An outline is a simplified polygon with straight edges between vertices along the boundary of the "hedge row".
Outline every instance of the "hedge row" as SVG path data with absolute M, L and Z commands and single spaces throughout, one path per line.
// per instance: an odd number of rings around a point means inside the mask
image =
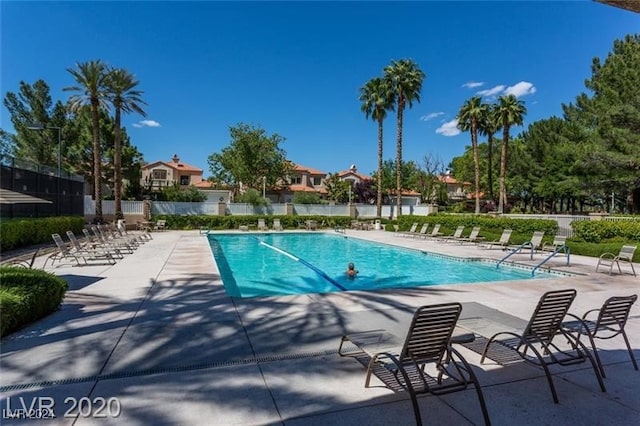
M 280 215 L 270 215 L 214 216 L 202 215 L 198 216 L 194 215 L 158 215 L 153 217 L 153 220 L 166 219 L 166 225 L 168 229 L 183 229 L 183 230 L 204 228 L 214 230 L 238 229 L 239 226 L 257 227 L 258 219 L 264 219 L 267 226 L 271 228 L 273 224 L 273 219 L 279 219 L 282 227 L 285 229 L 296 229 L 304 225 L 305 221 L 310 220 L 316 220 L 319 226 L 333 228 L 337 226 L 348 227 L 353 219 L 347 216 L 329 216 L 310 215 L 302 216 Z M 383 220 L 383 222 L 388 222 L 388 220 Z
M 457 215 L 435 214 L 422 217 L 420 216 L 401 216 L 398 220 L 399 230 L 404 231 L 409 230 L 412 224 L 418 222 L 421 226 L 424 222 L 433 225 L 439 223 L 441 226 L 441 232 L 448 234 L 453 233 L 458 226 L 463 226 L 470 229 L 475 226 L 481 226 L 481 235 L 487 233 L 500 235 L 504 229 L 512 229 L 515 234 L 532 235 L 534 231 L 544 231 L 545 235 L 552 236 L 556 234 L 558 230 L 558 225 L 555 220 L 537 219 L 519 219 L 496 217 L 473 215 Z
M 52 242 L 52 233 L 58 233 L 63 235 L 70 230 L 77 234 L 81 233 L 84 226 L 84 217 L 78 216 L 72 217 L 55 217 L 28 219 L 12 220 L 3 220 L 0 224 L 0 252 L 43 243 Z
M 1 266 L 0 271 L 0 336 L 4 336 L 9 333 L 17 330 L 57 310 L 61 303 L 68 288 L 67 283 L 62 279 L 54 275 L 41 270 L 10 266 Z
M 571 223 L 574 233 L 574 238 L 587 242 L 591 242 L 598 243 L 602 241 L 614 238 L 618 238 L 622 240 L 640 241 L 640 221 L 575 221 Z

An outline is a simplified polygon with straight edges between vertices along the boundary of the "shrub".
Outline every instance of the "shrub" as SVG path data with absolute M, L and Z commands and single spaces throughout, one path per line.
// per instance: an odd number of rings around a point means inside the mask
M 640 221 L 575 221 L 571 223 L 574 233 L 574 237 L 578 238 L 586 242 L 593 242 L 597 243 L 612 238 L 618 237 L 624 240 L 636 241 L 640 241 Z
M 235 216 L 231 215 L 225 216 L 199 215 L 159 215 L 154 217 L 154 220 L 161 219 L 166 219 L 166 224 L 168 229 L 180 229 L 184 230 L 204 228 L 214 230 L 238 229 L 239 226 L 253 226 L 257 225 L 259 219 L 265 219 L 266 224 L 270 227 L 275 218 L 280 219 L 282 227 L 286 229 L 296 229 L 307 220 L 316 220 L 319 225 L 332 228 L 338 226 L 347 227 L 353 219 L 347 216 L 335 216 L 331 217 L 315 215 L 249 215 Z
M 62 279 L 52 274 L 39 270 L 8 266 L 1 266 L 0 271 L 0 336 L 4 336 L 9 333 L 17 330 L 57 310 L 68 288 L 67 283 Z
M 397 220 L 401 230 L 408 230 L 413 222 L 426 223 L 433 225 L 437 223 L 441 224 L 441 232 L 445 233 L 452 233 L 459 226 L 463 226 L 470 229 L 474 226 L 481 226 L 481 235 L 488 233 L 500 235 L 504 229 L 512 229 L 515 234 L 521 234 L 530 237 L 534 231 L 544 231 L 546 235 L 555 235 L 558 229 L 556 220 L 536 219 L 517 219 L 501 217 L 495 217 L 483 215 L 472 215 L 437 214 L 425 216 L 402 216 Z
M 2 221 L 0 224 L 0 252 L 42 243 L 51 242 L 51 234 L 56 233 L 63 235 L 69 230 L 75 233 L 81 233 L 84 226 L 84 217 L 50 217 L 48 218 L 27 219 Z

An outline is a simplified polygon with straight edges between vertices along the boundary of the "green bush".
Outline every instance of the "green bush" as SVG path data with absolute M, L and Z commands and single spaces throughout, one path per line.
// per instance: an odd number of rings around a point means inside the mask
M 41 270 L 7 266 L 1 266 L 0 271 L 0 336 L 4 336 L 9 333 L 17 330 L 57 310 L 68 288 L 67 283 L 62 279 L 54 275 Z
M 243 215 L 234 216 L 190 215 L 158 215 L 153 218 L 154 220 L 165 219 L 167 228 L 185 230 L 205 228 L 212 230 L 225 230 L 238 229 L 239 226 L 248 226 L 255 229 L 259 219 L 264 219 L 267 226 L 271 227 L 273 223 L 273 219 L 280 219 L 281 224 L 284 229 L 296 229 L 307 220 L 313 220 L 317 221 L 318 225 L 330 228 L 338 226 L 347 227 L 353 219 L 347 216 L 331 216 L 333 217 L 314 215 L 295 216 L 289 215 Z
M 452 234 L 458 226 L 464 226 L 468 228 L 467 233 L 475 226 L 481 226 L 481 235 L 485 237 L 496 235 L 499 237 L 504 229 L 512 229 L 515 236 L 519 234 L 530 238 L 534 231 L 544 231 L 545 235 L 552 236 L 556 234 L 558 227 L 556 220 L 536 219 L 518 219 L 480 215 L 435 214 L 426 216 L 403 216 L 398 219 L 399 229 L 403 231 L 409 230 L 413 222 L 417 222 L 420 224 L 427 223 L 432 225 L 439 223 L 444 234 Z
M 597 221 L 573 221 L 571 224 L 574 231 L 574 237 L 582 240 L 586 242 L 592 242 L 597 243 L 609 239 L 618 237 L 624 240 L 636 241 L 640 241 L 640 221 L 608 221 L 601 220 Z
M 0 224 L 0 252 L 38 244 L 46 243 L 52 241 L 52 234 L 57 233 L 64 235 L 66 231 L 70 230 L 77 234 L 82 232 L 84 225 L 84 217 L 50 217 L 48 218 L 24 219 L 3 221 Z

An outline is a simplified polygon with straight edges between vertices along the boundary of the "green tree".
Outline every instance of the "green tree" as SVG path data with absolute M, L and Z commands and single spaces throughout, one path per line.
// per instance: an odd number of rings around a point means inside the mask
M 147 105 L 141 98 L 143 92 L 136 89 L 139 83 L 135 76 L 125 69 L 111 69 L 108 73 L 106 81 L 107 96 L 114 108 L 114 159 L 113 163 L 114 171 L 114 181 L 115 213 L 116 219 L 121 219 L 124 217 L 122 211 L 122 166 L 121 159 L 122 155 L 121 140 L 121 114 L 135 112 L 143 116 L 147 115 L 140 105 Z
M 234 127 L 230 127 L 231 143 L 219 153 L 212 154 L 207 158 L 210 170 L 215 180 L 232 186 L 237 194 L 243 192 L 247 188 L 260 189 L 264 183 L 269 188 L 288 181 L 294 166 L 286 159 L 286 152 L 279 146 L 285 139 L 277 134 L 268 135 L 264 129 L 241 123 Z
M 632 195 L 632 209 L 636 212 L 640 211 L 640 98 L 638 90 L 640 86 L 640 34 L 626 35 L 623 39 L 614 41 L 612 50 L 604 61 L 597 57 L 592 60 L 591 71 L 591 78 L 585 81 L 585 85 L 592 95 L 583 93 L 576 97 L 575 104 L 563 105 L 565 119 L 584 128 L 589 137 L 589 142 L 581 161 L 583 168 L 593 167 L 602 170 L 593 189 L 602 192 L 613 190 L 614 185 L 624 188 L 625 193 Z
M 457 117 L 459 128 L 464 131 L 470 131 L 472 148 L 474 161 L 475 203 L 475 214 L 480 214 L 480 164 L 478 148 L 478 140 L 477 142 L 479 124 L 486 114 L 487 109 L 487 105 L 482 103 L 480 96 L 475 96 L 465 101 L 459 111 Z
M 71 96 L 69 100 L 69 106 L 72 111 L 78 111 L 85 105 L 89 104 L 91 107 L 92 127 L 93 133 L 93 162 L 95 213 L 95 222 L 103 222 L 102 211 L 102 191 L 101 154 L 99 122 L 99 110 L 103 108 L 107 109 L 107 78 L 108 74 L 107 65 L 98 59 L 86 62 L 76 64 L 76 69 L 67 69 L 78 85 L 66 87 L 62 90 L 69 91 L 80 92 Z
M 384 68 L 384 78 L 391 89 L 397 113 L 396 179 L 397 207 L 397 216 L 402 216 L 402 205 L 401 201 L 402 187 L 402 150 L 403 128 L 403 115 L 406 107 L 412 108 L 413 101 L 420 102 L 420 94 L 425 74 L 418 66 L 415 62 L 409 59 L 401 59 L 400 61 L 392 60 L 391 64 Z
M 361 110 L 364 112 L 367 119 L 370 117 L 378 123 L 378 157 L 377 190 L 376 200 L 377 210 L 377 217 L 380 217 L 382 213 L 382 177 L 383 155 L 383 122 L 386 117 L 387 111 L 393 109 L 394 101 L 390 88 L 385 79 L 379 78 L 373 78 L 360 88 L 360 92 Z
M 337 173 L 330 174 L 325 180 L 325 187 L 327 191 L 327 195 L 328 199 L 338 203 L 347 203 L 349 200 L 349 195 L 351 192 L 351 187 L 350 183 L 345 181 L 341 180 Z
M 507 161 L 508 146 L 510 135 L 510 128 L 514 125 L 521 125 L 526 112 L 526 108 L 523 101 L 518 100 L 513 94 L 500 96 L 496 113 L 502 125 L 503 132 L 502 145 L 500 168 L 500 189 L 498 209 L 498 213 L 503 213 L 507 200 L 506 183 Z
M 8 92 L 2 102 L 9 112 L 12 125 L 17 133 L 9 138 L 13 143 L 11 152 L 17 157 L 30 160 L 43 165 L 56 166 L 58 159 L 58 131 L 50 127 L 58 127 L 65 136 L 66 117 L 64 105 L 59 101 L 54 104 L 51 97 L 49 85 L 43 80 L 38 80 L 34 83 L 30 84 L 20 81 L 18 93 Z M 43 131 L 36 131 L 29 128 L 35 125 L 41 126 Z M 63 154 L 61 164 L 65 163 Z

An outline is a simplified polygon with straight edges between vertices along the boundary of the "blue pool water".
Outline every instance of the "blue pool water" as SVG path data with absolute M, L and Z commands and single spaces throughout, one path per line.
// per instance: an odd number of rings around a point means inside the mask
M 485 282 L 532 279 L 530 271 L 505 267 L 496 268 L 495 263 L 451 258 L 393 246 L 371 242 L 336 234 L 310 233 L 277 233 L 273 234 L 208 234 L 209 242 L 220 272 L 227 294 L 236 297 L 249 297 L 332 292 L 350 290 L 365 290 Z M 350 279 L 345 272 L 349 262 L 353 262 L 359 272 L 355 279 Z

